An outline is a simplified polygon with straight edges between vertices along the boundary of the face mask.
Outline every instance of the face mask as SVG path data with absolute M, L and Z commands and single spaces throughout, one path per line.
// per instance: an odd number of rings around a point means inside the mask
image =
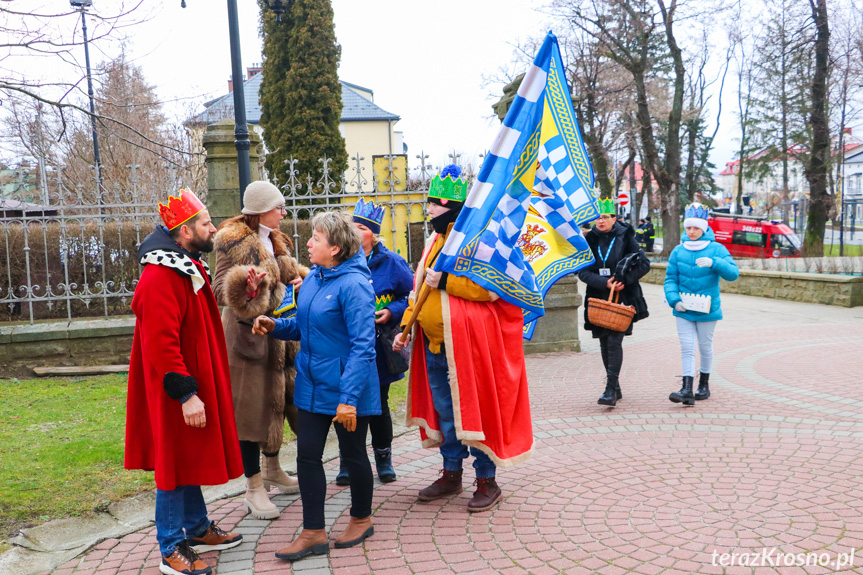
M 433 228 L 436 233 L 445 234 L 449 224 L 455 222 L 461 209 L 461 205 L 457 209 L 454 208 L 430 220 Z

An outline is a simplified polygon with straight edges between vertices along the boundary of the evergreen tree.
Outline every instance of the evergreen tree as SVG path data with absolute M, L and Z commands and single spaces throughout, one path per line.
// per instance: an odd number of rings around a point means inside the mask
M 282 16 L 282 22 L 276 22 L 273 14 L 262 9 L 264 41 L 263 77 L 260 95 L 262 110 L 261 125 L 264 130 L 264 139 L 269 152 L 265 166 L 272 178 L 282 185 L 289 180 L 287 161 L 291 156 L 297 161 L 295 168 L 303 180 L 309 173 L 317 183 L 323 173 L 323 166 L 319 159 L 325 156 L 332 160 L 329 165 L 330 178 L 338 180 L 347 168 L 347 152 L 339 128 L 342 108 L 341 89 L 337 74 L 340 52 L 335 36 L 332 6 L 330 0 L 295 0 L 290 11 Z

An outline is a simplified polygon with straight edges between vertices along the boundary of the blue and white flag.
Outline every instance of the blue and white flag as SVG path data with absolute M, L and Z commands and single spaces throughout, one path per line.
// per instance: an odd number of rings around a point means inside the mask
M 593 171 L 577 125 L 557 39 L 550 31 L 521 84 L 486 159 L 436 263 L 435 269 L 467 277 L 525 311 L 525 336 L 529 338 L 533 330 L 534 320 L 544 314 L 543 299 L 548 288 L 559 278 L 593 263 L 593 256 L 579 229 L 581 223 L 595 219 L 600 215 L 595 195 Z M 542 260 L 541 269 L 537 269 L 534 260 Z M 524 226 L 530 212 L 533 222 Z M 544 234 L 548 242 L 538 239 Z

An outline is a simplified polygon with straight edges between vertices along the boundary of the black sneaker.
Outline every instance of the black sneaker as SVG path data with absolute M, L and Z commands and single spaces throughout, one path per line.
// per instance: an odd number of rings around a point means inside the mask
M 226 532 L 217 526 L 215 522 L 211 522 L 208 528 L 201 536 L 187 539 L 186 541 L 191 548 L 198 553 L 209 551 L 229 549 L 238 546 L 242 543 L 242 535 L 233 533 Z

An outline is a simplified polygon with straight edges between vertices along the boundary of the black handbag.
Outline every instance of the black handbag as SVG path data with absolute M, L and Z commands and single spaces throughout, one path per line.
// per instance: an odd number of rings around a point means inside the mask
M 383 326 L 376 326 L 376 339 L 380 344 L 379 349 L 383 350 L 383 354 L 387 368 L 390 374 L 395 375 L 402 374 L 408 370 L 409 349 L 407 346 L 400 351 L 393 350 L 393 345 L 395 336 L 402 331 L 398 327 L 394 328 Z

